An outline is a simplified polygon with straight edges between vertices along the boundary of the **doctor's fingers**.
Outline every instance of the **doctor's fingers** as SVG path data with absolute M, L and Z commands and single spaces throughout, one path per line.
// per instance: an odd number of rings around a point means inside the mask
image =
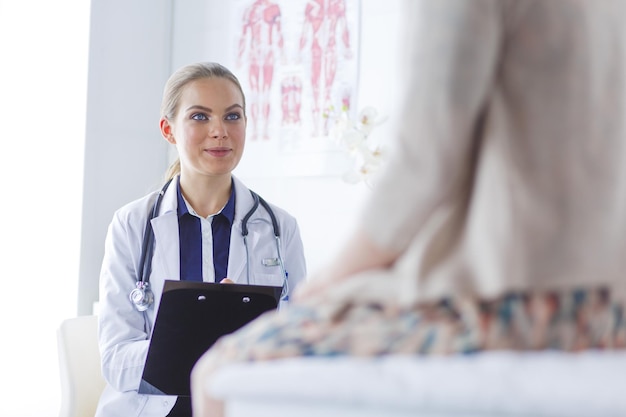
M 220 281 L 221 284 L 234 284 L 234 280 L 233 282 L 232 280 L 228 278 L 225 278 Z

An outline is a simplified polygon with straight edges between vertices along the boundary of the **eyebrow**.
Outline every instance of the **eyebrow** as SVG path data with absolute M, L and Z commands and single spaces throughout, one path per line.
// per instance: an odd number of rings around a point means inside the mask
M 200 110 L 204 111 L 208 113 L 212 113 L 213 111 L 212 109 L 204 106 L 198 105 L 192 105 L 186 109 L 186 111 L 193 110 Z M 236 108 L 243 110 L 243 106 L 237 103 L 230 106 L 225 109 L 226 111 L 230 111 Z

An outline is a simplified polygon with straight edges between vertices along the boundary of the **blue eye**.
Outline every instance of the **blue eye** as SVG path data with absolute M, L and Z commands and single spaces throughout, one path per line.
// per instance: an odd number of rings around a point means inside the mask
M 238 113 L 231 113 L 226 116 L 226 120 L 233 121 L 235 121 L 241 119 L 241 115 Z
M 208 118 L 205 114 L 201 113 L 195 113 L 191 115 L 191 119 L 200 121 L 204 121 L 208 120 Z

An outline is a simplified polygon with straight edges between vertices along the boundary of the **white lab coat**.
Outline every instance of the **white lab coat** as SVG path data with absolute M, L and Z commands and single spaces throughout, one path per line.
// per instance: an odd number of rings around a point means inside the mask
M 97 417 L 167 416 L 175 402 L 176 396 L 158 396 L 138 394 L 137 389 L 139 385 L 148 348 L 149 338 L 159 304 L 165 279 L 178 280 L 180 269 L 176 186 L 173 181 L 164 195 L 158 216 L 152 220 L 155 242 L 150 285 L 155 297 L 155 304 L 143 313 L 137 311 L 129 299 L 129 294 L 135 287 L 140 269 L 140 255 L 146 221 L 153 207 L 157 192 L 152 193 L 121 208 L 115 213 L 108 230 L 100 279 L 99 324 L 99 343 L 102 359 L 102 369 L 107 385 L 98 405 Z M 270 216 L 260 204 L 248 222 L 248 240 L 250 263 L 250 284 L 281 286 L 283 277 L 279 266 L 264 266 L 261 259 L 278 257 Z M 279 224 L 281 236 L 281 252 L 288 274 L 290 295 L 299 282 L 305 279 L 306 269 L 302 242 L 296 220 L 284 210 L 271 205 Z M 253 199 L 248 188 L 233 176 L 235 189 L 235 215 L 232 227 L 227 277 L 238 283 L 247 283 L 246 262 L 246 251 L 241 233 L 241 220 L 253 205 Z

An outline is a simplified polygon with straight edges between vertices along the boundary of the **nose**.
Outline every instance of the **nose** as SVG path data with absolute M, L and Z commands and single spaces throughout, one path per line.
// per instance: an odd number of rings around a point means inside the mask
M 209 125 L 209 131 L 208 133 L 211 138 L 218 139 L 222 139 L 227 137 L 227 130 L 222 120 L 218 119 L 213 119 Z

